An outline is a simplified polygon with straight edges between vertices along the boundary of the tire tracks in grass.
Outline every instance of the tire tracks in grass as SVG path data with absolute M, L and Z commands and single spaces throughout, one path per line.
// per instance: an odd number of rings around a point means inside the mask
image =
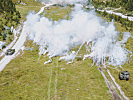
M 50 100 L 51 88 L 52 75 L 53 70 L 53 66 L 51 66 L 50 70 L 50 74 L 48 86 L 48 100 Z M 45 99 L 44 98 L 44 100 L 45 100 Z
M 54 92 L 55 100 L 57 100 L 57 88 L 58 76 L 58 57 L 57 59 L 56 67 L 55 74 L 56 74 L 55 77 L 55 91 Z
M 55 68 L 55 71 L 52 65 L 50 69 L 49 80 L 48 87 L 48 91 L 47 96 L 48 94 L 48 100 L 50 100 L 51 96 L 51 86 L 52 82 L 53 72 L 55 72 L 55 79 L 53 80 L 54 82 L 54 100 L 57 100 L 57 90 L 58 76 L 58 57 L 57 60 Z
M 111 83 L 107 78 L 104 73 L 101 67 L 99 66 L 98 65 L 98 69 L 101 73 L 107 86 L 109 89 L 110 93 L 111 93 L 114 100 L 121 100 L 121 98 L 117 92 L 116 91 L 113 84 L 111 84 Z

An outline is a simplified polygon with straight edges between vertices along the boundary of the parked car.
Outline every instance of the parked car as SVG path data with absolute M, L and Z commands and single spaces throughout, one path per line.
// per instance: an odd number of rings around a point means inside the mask
M 127 71 L 122 71 L 121 73 L 120 71 L 119 78 L 120 80 L 124 80 L 128 81 L 129 79 L 130 73 Z
M 13 55 L 15 53 L 15 49 L 8 49 L 5 54 L 8 55 Z

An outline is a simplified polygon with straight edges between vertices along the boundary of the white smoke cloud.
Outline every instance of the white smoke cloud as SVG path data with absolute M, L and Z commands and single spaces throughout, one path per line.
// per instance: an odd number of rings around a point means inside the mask
M 69 4 L 80 3 L 84 3 L 88 1 L 89 0 L 42 0 L 43 2 L 53 4 Z
M 48 62 L 52 62 L 51 58 L 55 56 L 64 56 L 60 58 L 60 60 L 62 59 L 67 60 L 68 58 L 65 57 L 69 57 L 69 60 L 73 60 L 74 59 L 76 55 L 75 54 L 77 53 L 73 53 L 69 55 L 69 53 L 72 48 L 73 47 L 77 46 L 86 42 L 91 44 L 90 49 L 91 47 L 91 51 L 90 54 L 84 55 L 84 60 L 86 57 L 90 57 L 93 59 L 93 63 L 101 64 L 105 63 L 105 61 L 109 64 L 116 66 L 118 65 L 120 66 L 124 64 L 127 60 L 129 52 L 121 45 L 126 42 L 129 35 L 124 35 L 127 36 L 126 39 L 124 37 L 122 42 L 117 41 L 118 32 L 115 29 L 113 22 L 108 24 L 107 23 L 103 23 L 101 18 L 97 17 L 93 11 L 87 12 L 86 12 L 81 9 L 81 5 L 76 5 L 74 12 L 73 11 L 71 15 L 72 19 L 68 20 L 63 20 L 54 22 L 45 17 L 40 17 L 39 15 L 32 13 L 27 16 L 27 21 L 25 22 L 25 26 L 28 27 L 28 33 L 29 39 L 33 40 L 33 42 L 39 45 L 39 55 L 45 55 L 47 52 L 50 59 Z M 70 0 L 71 2 L 76 0 Z M 102 23 L 103 25 L 100 24 Z

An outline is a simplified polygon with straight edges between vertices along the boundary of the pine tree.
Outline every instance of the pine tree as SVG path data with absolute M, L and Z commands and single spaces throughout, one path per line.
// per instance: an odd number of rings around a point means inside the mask
M 132 11 L 133 11 L 133 0 L 128 0 L 128 2 L 126 8 L 127 10 Z
M 16 12 L 15 4 L 11 1 L 13 0 L 0 0 L 0 37 L 1 35 L 3 36 L 1 37 L 0 38 L 0 40 L 6 40 L 6 38 L 9 34 L 9 38 L 11 34 L 12 35 L 10 32 L 5 29 L 5 26 L 12 27 L 10 26 L 14 26 L 18 24 L 19 24 L 20 16 L 20 14 L 17 10 Z

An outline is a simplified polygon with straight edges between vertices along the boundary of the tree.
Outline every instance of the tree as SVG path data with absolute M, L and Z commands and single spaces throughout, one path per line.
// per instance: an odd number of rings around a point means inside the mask
M 133 0 L 128 0 L 126 7 L 127 10 L 132 11 L 133 11 Z
M 0 35 L 2 35 L 2 37 L 0 37 L 0 40 L 6 40 L 6 38 L 9 34 L 9 38 L 11 34 L 12 35 L 10 32 L 6 31 L 5 26 L 12 27 L 10 26 L 14 26 L 18 24 L 19 24 L 20 17 L 20 13 L 16 10 L 15 5 L 12 1 L 13 0 L 0 0 Z

